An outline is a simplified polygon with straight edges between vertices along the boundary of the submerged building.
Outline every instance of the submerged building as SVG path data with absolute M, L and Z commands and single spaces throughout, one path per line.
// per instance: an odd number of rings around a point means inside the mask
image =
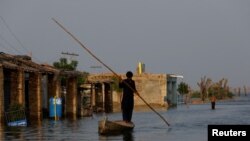
M 133 79 L 135 81 L 137 90 L 141 96 L 148 104 L 153 105 L 164 106 L 162 107 L 177 106 L 177 79 L 174 75 L 162 74 L 158 74 L 146 73 L 142 71 L 138 71 L 141 73 L 134 74 Z M 106 112 L 115 111 L 120 109 L 119 104 L 120 106 L 121 93 L 118 88 L 118 82 L 116 76 L 111 73 L 103 73 L 101 74 L 90 74 L 88 77 L 88 82 L 92 84 L 93 92 L 93 99 L 92 104 L 95 109 L 99 109 Z M 135 106 L 142 106 L 147 105 L 137 96 L 135 96 Z M 125 74 L 118 74 L 124 79 L 126 78 Z
M 77 113 L 77 76 L 81 76 L 81 73 L 76 71 L 62 71 L 48 65 L 38 64 L 32 61 L 31 58 L 32 57 L 20 55 L 12 55 L 1 52 L 0 55 L 0 125 L 3 125 L 5 122 L 5 112 L 12 110 L 15 108 L 20 108 L 25 109 L 26 116 L 28 120 L 36 122 L 40 122 L 44 117 L 48 117 L 49 109 L 49 99 L 56 96 L 61 97 L 65 99 L 64 104 L 64 109 L 63 113 L 68 116 L 75 116 Z M 62 75 L 67 81 L 66 86 L 67 96 L 62 93 L 61 79 L 60 78 Z

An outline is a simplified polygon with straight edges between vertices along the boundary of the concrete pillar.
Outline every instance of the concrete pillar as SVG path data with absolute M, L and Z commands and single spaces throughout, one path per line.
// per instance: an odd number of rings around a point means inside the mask
M 105 105 L 105 87 L 104 83 L 101 83 L 102 87 L 102 102 L 103 106 L 102 104 L 102 109 L 105 113 L 106 112 Z
M 61 83 L 59 79 L 55 81 L 56 87 L 55 85 L 56 92 L 57 93 L 55 93 L 57 97 L 62 97 L 61 90 Z
M 48 98 L 54 97 L 56 96 L 60 97 L 61 95 L 61 90 L 60 81 L 59 77 L 57 77 L 54 75 L 48 75 Z
M 41 81 L 42 75 L 39 73 L 30 73 L 29 88 L 29 102 L 30 116 L 31 120 L 35 121 L 36 122 L 42 120 L 42 96 Z
M 0 128 L 3 124 L 4 126 L 4 77 L 2 65 L 0 65 Z
M 48 91 L 48 76 L 46 75 L 42 75 L 42 79 L 41 84 L 42 82 L 41 86 L 42 84 L 41 88 L 42 86 L 42 105 L 43 117 L 48 117 L 48 113 L 49 109 L 48 108 L 49 104 Z
M 9 96 L 11 96 L 10 101 L 11 106 L 13 104 L 20 104 L 17 102 L 19 102 L 18 83 L 18 72 L 17 70 L 13 70 L 13 72 L 12 70 L 10 75 L 11 83 L 11 91 L 10 89 L 11 93 L 10 91 L 11 95 Z
M 92 106 L 95 107 L 96 105 L 96 101 L 95 103 L 96 99 L 95 92 L 96 94 L 95 89 L 95 84 L 93 83 L 91 83 L 91 92 L 92 102 Z
M 54 90 L 53 85 L 54 87 L 53 83 L 54 85 L 53 81 L 54 83 L 53 79 L 53 75 L 48 75 L 48 79 L 47 77 L 48 81 L 48 99 L 47 99 L 49 102 L 49 98 L 53 97 L 53 88 Z M 47 107 L 49 106 L 48 104 Z
M 24 97 L 24 93 L 25 79 L 24 71 L 23 70 L 19 70 L 18 73 L 17 85 L 19 85 L 17 87 L 18 103 L 22 105 L 24 105 L 25 100 Z
M 66 100 L 65 98 L 66 104 L 66 114 L 68 117 L 72 117 L 75 118 L 77 114 L 77 79 L 75 78 L 69 78 L 68 81 L 67 86 L 66 90 L 67 88 Z

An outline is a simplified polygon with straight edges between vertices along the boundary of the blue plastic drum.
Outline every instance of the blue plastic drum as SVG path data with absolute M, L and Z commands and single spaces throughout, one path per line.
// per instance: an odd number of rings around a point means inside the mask
M 62 117 L 62 98 L 55 98 L 53 97 L 49 99 L 49 117 L 56 117 L 54 116 L 58 117 Z

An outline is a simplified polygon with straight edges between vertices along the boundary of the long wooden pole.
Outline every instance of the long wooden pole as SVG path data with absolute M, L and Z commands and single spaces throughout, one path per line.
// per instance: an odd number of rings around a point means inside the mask
M 81 47 L 82 47 L 94 58 L 104 66 L 110 71 L 120 80 L 123 79 L 120 76 L 107 65 L 97 57 L 86 47 L 72 34 L 61 24 L 56 20 L 53 17 L 52 19 L 53 21 L 67 33 L 78 43 L 79 43 Z M 130 89 L 134 91 L 141 100 L 154 112 L 155 112 L 169 127 L 170 125 L 164 117 L 155 110 L 152 106 L 147 103 L 145 99 L 141 97 L 141 96 L 136 90 L 132 88 L 129 84 L 125 83 Z

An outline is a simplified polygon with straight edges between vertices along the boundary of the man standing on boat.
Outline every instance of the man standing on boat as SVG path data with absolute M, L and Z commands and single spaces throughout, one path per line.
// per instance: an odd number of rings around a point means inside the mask
M 127 78 L 123 80 L 119 83 L 119 87 L 123 89 L 123 93 L 121 99 L 121 107 L 122 111 L 123 121 L 127 122 L 131 122 L 132 116 L 134 105 L 134 94 L 136 91 L 135 81 L 133 79 L 132 81 L 133 73 L 130 71 L 129 70 L 126 74 L 126 76 Z

